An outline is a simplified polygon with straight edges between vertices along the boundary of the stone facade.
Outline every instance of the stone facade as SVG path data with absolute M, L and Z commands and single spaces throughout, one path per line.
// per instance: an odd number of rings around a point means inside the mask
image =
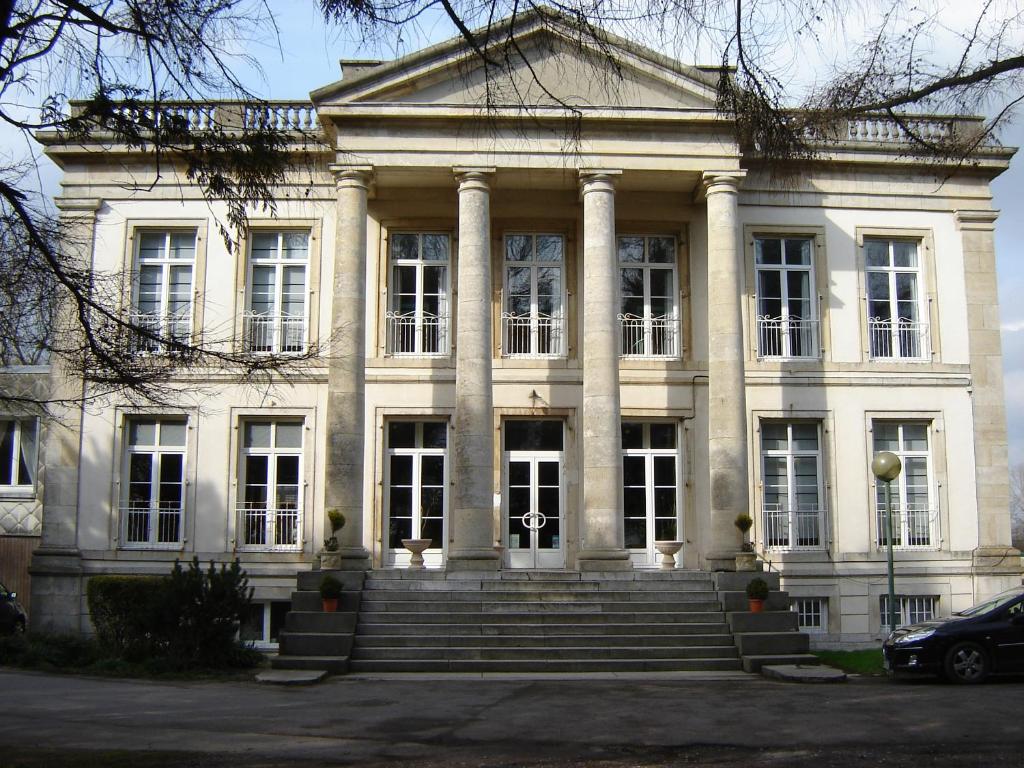
M 200 388 L 182 380 L 181 407 L 142 410 L 120 403 L 82 411 L 53 468 L 64 473 L 54 499 L 47 488 L 36 606 L 45 626 L 85 627 L 82 580 L 95 573 L 164 571 L 175 557 L 241 558 L 262 601 L 281 601 L 320 554 L 328 508 L 345 513 L 339 551 L 344 568 L 407 566 L 401 538 L 431 538 L 427 567 L 470 570 L 523 567 L 609 571 L 656 566 L 655 540 L 678 539 L 682 569 L 729 569 L 741 542 L 734 518 L 748 511 L 755 521 L 750 540 L 798 601 L 803 623 L 821 642 L 869 642 L 878 637 L 886 563 L 870 460 L 875 450 L 897 450 L 905 459 L 898 524 L 897 588 L 908 616 L 955 611 L 1020 579 L 1020 555 L 1009 548 L 1006 449 L 989 183 L 1008 163 L 1012 152 L 992 148 L 974 166 L 948 170 L 916 162 L 891 126 L 880 120 L 855 124 L 797 179 L 776 182 L 739 148 L 714 108 L 713 77 L 620 41 L 612 46 L 624 79 L 597 77 L 565 41 L 525 20 L 518 34 L 538 73 L 558 72 L 566 99 L 585 92 L 578 142 L 567 149 L 562 111 L 540 102 L 527 120 L 515 109 L 481 112 L 482 73 L 472 69 L 458 40 L 365 69 L 313 93 L 311 104 L 274 107 L 315 123 L 332 148 L 316 160 L 311 191 L 299 180 L 281 187 L 276 219 L 254 212 L 245 248 L 233 254 L 211 233 L 219 211 L 167 173 L 146 193 L 126 193 L 107 157 L 49 139 L 48 153 L 63 167 L 66 208 L 88 199 L 94 267 L 133 274 L 131 303 L 179 301 L 193 326 L 233 329 L 251 352 L 299 350 L 318 338 L 326 352 L 316 363 L 259 389 L 209 371 Z M 161 530 L 159 493 L 170 493 L 172 514 Z M 507 76 L 530 79 L 525 67 Z

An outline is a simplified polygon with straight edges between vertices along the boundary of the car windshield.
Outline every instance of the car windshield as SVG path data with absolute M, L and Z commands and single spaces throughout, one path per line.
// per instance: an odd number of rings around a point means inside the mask
M 966 617 L 980 615 L 993 610 L 1021 596 L 1024 592 L 1024 588 L 1018 588 L 1008 590 L 970 608 L 960 612 L 955 613 L 954 615 Z

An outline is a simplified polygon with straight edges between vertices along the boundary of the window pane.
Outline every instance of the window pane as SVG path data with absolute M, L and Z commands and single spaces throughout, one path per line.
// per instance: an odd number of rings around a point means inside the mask
M 170 235 L 170 258 L 180 260 L 190 260 L 194 259 L 195 251 L 195 232 L 177 232 Z
M 129 444 L 133 446 L 145 445 L 148 446 L 155 445 L 156 441 L 156 423 L 153 421 L 144 421 L 132 420 L 129 425 Z
M 620 237 L 618 240 L 618 257 L 620 262 L 642 262 L 644 254 L 644 241 L 642 237 Z
M 308 233 L 288 232 L 283 234 L 283 258 L 290 260 L 306 260 L 308 252 Z
M 648 261 L 651 263 L 661 263 L 670 264 L 674 262 L 675 258 L 675 242 L 673 238 L 669 237 L 652 237 L 648 239 Z
M 641 297 L 644 295 L 643 282 L 643 270 L 639 269 L 627 268 L 621 270 L 620 292 L 623 297 L 632 296 L 637 296 Z
M 888 451 L 896 452 L 900 451 L 898 428 L 898 424 L 889 422 L 875 422 L 873 425 L 873 447 L 875 452 Z
M 537 261 L 561 262 L 563 259 L 563 238 L 559 236 L 541 235 L 536 238 Z
M 165 446 L 184 446 L 186 437 L 186 424 L 183 422 L 161 422 L 160 427 L 160 445 Z
M 166 243 L 166 233 L 148 232 L 139 233 L 139 253 L 140 259 L 157 259 L 163 257 Z
M 511 235 L 506 238 L 506 260 L 511 261 L 528 261 L 532 259 L 532 238 L 528 235 Z
M 811 265 L 811 241 L 807 239 L 787 239 L 785 242 L 785 263 L 788 265 Z
M 14 481 L 13 474 L 15 443 L 15 423 L 12 421 L 0 421 L 0 485 L 11 485 Z
M 894 241 L 892 244 L 893 251 L 894 267 L 915 268 L 918 266 L 917 243 L 909 242 Z
M 252 258 L 256 260 L 264 260 L 276 258 L 278 249 L 278 234 L 275 232 L 258 231 L 251 233 L 251 250 Z
M 643 424 L 636 422 L 622 422 L 622 448 L 643 448 Z
M 868 267 L 889 267 L 889 252 L 888 241 L 864 239 L 865 262 Z
M 802 424 L 798 423 L 792 425 L 792 430 L 794 449 L 802 451 L 817 451 L 818 447 L 818 432 L 817 425 L 813 424 Z
M 419 251 L 419 240 L 417 234 L 405 233 L 391 234 L 391 253 L 392 259 L 418 259 Z
M 244 426 L 244 445 L 247 447 L 254 447 L 269 448 L 271 445 L 271 422 L 246 422 Z
M 645 460 L 643 456 L 626 456 L 623 460 L 623 478 L 624 486 L 637 486 L 641 487 L 645 485 L 646 477 Z
M 778 422 L 762 422 L 761 426 L 762 444 L 762 450 L 785 450 L 788 445 L 788 441 L 787 424 Z
M 31 485 L 34 481 L 37 452 L 37 422 L 33 420 L 26 420 L 21 422 L 19 471 L 18 484 L 25 485 Z M 0 462 L 5 453 L 0 449 Z M 4 484 L 1 479 L 0 484 Z
M 905 424 L 903 428 L 904 449 L 908 451 L 928 451 L 927 425 L 923 424 Z
M 777 265 L 782 263 L 782 245 L 781 240 L 773 238 L 772 239 L 764 238 L 756 240 L 755 245 L 756 260 L 758 264 L 773 265 Z
M 654 482 L 655 486 L 670 486 L 674 488 L 676 481 L 676 462 L 675 457 L 669 456 L 655 456 L 653 460 L 654 462 Z
M 393 421 L 388 423 L 388 446 L 391 448 L 411 448 L 415 447 L 416 428 L 415 422 Z
M 446 447 L 447 428 L 447 422 L 425 422 L 423 425 L 423 447 L 428 448 L 442 448 Z
M 881 272 L 869 272 L 867 275 L 867 289 L 869 299 L 879 301 L 888 301 L 890 290 L 889 273 Z
M 529 450 L 558 451 L 562 450 L 562 422 L 550 420 L 538 421 L 510 420 L 505 423 L 505 450 Z
M 279 487 L 283 485 L 293 486 L 297 486 L 299 481 L 299 456 L 278 456 L 276 468 L 276 482 Z
M 443 486 L 444 482 L 444 456 L 436 455 L 438 456 L 423 456 L 421 459 L 421 484 L 428 486 Z
M 439 234 L 425 234 L 422 236 L 423 244 L 423 260 L 428 261 L 448 261 L 449 252 L 449 239 L 447 235 Z
M 663 269 L 650 269 L 650 293 L 652 297 L 671 297 L 673 293 L 673 278 L 671 270 Z
M 276 427 L 276 443 L 277 447 L 292 448 L 301 448 L 302 440 L 303 425 L 299 423 L 278 423 Z
M 650 426 L 650 432 L 651 448 L 658 449 L 674 449 L 676 446 L 676 425 L 669 423 L 652 423 Z
M 406 455 L 395 455 L 390 457 L 390 469 L 389 482 L 392 487 L 399 486 L 410 486 L 412 483 L 413 461 L 413 457 Z

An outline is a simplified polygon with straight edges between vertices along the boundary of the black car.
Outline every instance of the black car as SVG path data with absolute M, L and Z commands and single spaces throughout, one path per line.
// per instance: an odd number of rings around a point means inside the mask
M 0 582 L 0 633 L 24 632 L 27 625 L 27 616 L 25 610 L 16 600 L 17 593 L 10 591 Z
M 886 668 L 893 674 L 904 671 L 942 674 L 950 681 L 958 683 L 980 683 L 992 672 L 1024 672 L 1024 587 L 1016 587 L 946 619 L 937 619 L 899 628 L 892 632 L 882 646 Z

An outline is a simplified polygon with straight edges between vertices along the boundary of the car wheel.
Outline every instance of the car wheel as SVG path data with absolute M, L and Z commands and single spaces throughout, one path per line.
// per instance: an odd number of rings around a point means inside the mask
M 945 670 L 947 678 L 954 683 L 963 684 L 973 684 L 982 682 L 989 674 L 989 663 L 986 651 L 978 643 L 968 642 L 963 642 L 955 645 L 947 652 L 945 659 Z

